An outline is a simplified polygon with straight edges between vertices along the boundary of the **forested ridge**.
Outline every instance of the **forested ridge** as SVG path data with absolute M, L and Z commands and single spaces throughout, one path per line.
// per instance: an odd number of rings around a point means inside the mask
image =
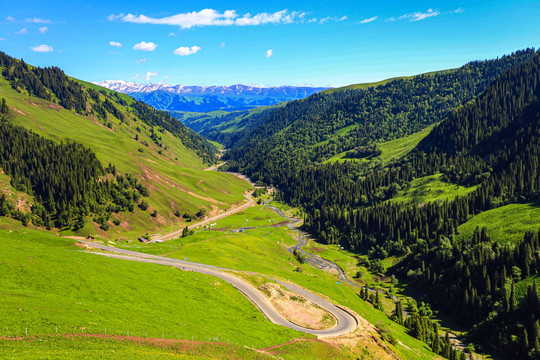
M 472 239 L 456 240 L 457 228 L 476 214 L 505 204 L 536 201 L 540 196 L 540 53 L 529 50 L 514 54 L 513 67 L 502 72 L 478 97 L 449 109 L 443 121 L 407 156 L 384 167 L 380 164 L 353 162 L 316 165 L 308 155 L 295 158 L 296 150 L 303 142 L 276 144 L 278 136 L 262 142 L 251 153 L 244 144 L 229 154 L 232 169 L 244 172 L 254 180 L 278 186 L 280 198 L 291 204 L 303 207 L 306 213 L 305 228 L 324 243 L 338 243 L 356 252 L 368 254 L 373 260 L 393 255 L 406 258 L 389 270 L 414 286 L 437 308 L 450 313 L 463 325 L 472 329 L 471 336 L 480 343 L 494 345 L 502 352 L 525 358 L 540 357 L 538 296 L 535 284 L 519 298 L 514 288 L 517 282 L 537 275 L 540 270 L 538 233 L 525 233 L 522 242 L 515 246 L 501 245 L 491 240 L 485 229 L 478 229 Z M 414 179 L 440 173 L 446 181 L 467 186 L 477 185 L 476 190 L 452 200 L 414 204 L 389 201 Z M 356 145 L 369 144 L 380 135 L 384 140 L 392 128 L 383 123 L 380 130 L 371 132 L 367 138 L 361 138 Z M 433 346 L 434 337 L 421 338 Z M 410 329 L 420 337 L 423 332 L 414 330 L 409 320 Z M 282 157 L 276 165 L 273 152 Z M 419 122 L 426 125 L 429 120 L 424 119 Z M 524 56 L 518 62 L 515 57 Z
M 166 112 L 157 110 L 146 104 L 135 100 L 129 103 L 121 99 L 116 93 L 109 91 L 96 91 L 86 87 L 65 75 L 63 71 L 57 67 L 42 68 L 29 66 L 22 60 L 15 59 L 0 51 L 0 67 L 4 78 L 9 81 L 13 89 L 20 91 L 25 91 L 29 94 L 48 101 L 56 102 L 65 108 L 83 115 L 93 115 L 106 121 L 107 113 L 121 121 L 124 121 L 125 114 L 131 114 L 144 123 L 151 127 L 158 126 L 168 131 L 181 140 L 185 146 L 191 149 L 206 162 L 211 163 L 215 162 L 216 150 L 206 139 L 189 129 Z M 100 94 L 104 96 L 104 100 L 100 98 Z
M 458 69 L 416 76 L 408 79 L 398 79 L 385 84 L 364 89 L 356 89 L 319 93 L 302 100 L 290 102 L 285 106 L 267 114 L 264 119 L 260 119 L 255 127 L 248 131 L 248 135 L 240 138 L 227 156 L 243 171 L 253 172 L 277 169 L 295 162 L 300 164 L 307 162 L 320 163 L 339 153 L 360 146 L 365 146 L 402 137 L 419 131 L 429 125 L 444 119 L 452 110 L 479 95 L 505 70 L 531 59 L 534 54 L 534 49 L 528 49 L 494 60 L 471 62 Z M 342 129 L 346 129 L 342 135 L 337 137 L 337 132 Z M 265 157 L 260 157 L 259 153 L 265 153 Z

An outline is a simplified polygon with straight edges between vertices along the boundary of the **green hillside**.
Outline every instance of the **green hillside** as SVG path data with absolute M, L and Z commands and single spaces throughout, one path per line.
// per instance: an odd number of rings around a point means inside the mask
M 150 108 L 141 112 L 144 107 L 133 108 L 134 101 L 127 96 L 84 83 L 82 89 L 89 107 L 99 108 L 99 104 L 110 103 L 117 113 L 116 117 L 107 111 L 104 118 L 96 109 L 80 113 L 66 109 L 55 100 L 51 101 L 29 95 L 27 90 L 19 87 L 17 92 L 5 77 L 0 77 L 0 98 L 4 98 L 9 109 L 8 121 L 31 130 L 35 133 L 55 141 L 74 141 L 90 148 L 104 168 L 112 163 L 118 173 L 134 175 L 150 192 L 150 196 L 145 200 L 150 206 L 144 211 L 136 207 L 133 212 L 112 213 L 109 221 L 110 231 L 104 232 L 89 218 L 84 228 L 76 232 L 82 235 L 95 234 L 109 238 L 121 236 L 136 237 L 147 231 L 181 223 L 183 219 L 176 216 L 174 212 L 195 214 L 202 207 L 209 211 L 228 208 L 233 204 L 243 200 L 242 194 L 250 186 L 232 175 L 203 170 L 209 165 L 200 156 L 202 150 L 198 138 L 192 136 L 189 129 L 177 129 L 175 124 L 162 123 L 168 130 L 159 125 L 150 125 L 161 119 Z M 120 221 L 119 227 L 113 224 L 113 220 Z M 157 217 L 150 216 L 156 209 Z
M 253 180 L 279 187 L 278 199 L 304 209 L 304 227 L 322 244 L 338 246 L 358 255 L 358 261 L 382 278 L 393 276 L 415 296 L 421 307 L 412 309 L 403 322 L 415 337 L 422 339 L 444 357 L 452 359 L 463 354 L 454 354 L 431 334 L 439 330 L 433 311 L 425 309 L 426 303 L 454 322 L 474 345 L 483 352 L 494 352 L 533 360 L 540 354 L 538 330 L 540 296 L 533 280 L 540 272 L 540 247 L 536 207 L 539 192 L 540 116 L 539 95 L 540 54 L 532 48 L 493 60 L 473 62 L 451 72 L 398 80 L 363 90 L 352 90 L 337 99 L 338 91 L 291 103 L 272 114 L 273 121 L 268 121 L 253 131 L 249 139 L 226 153 L 230 169 L 246 173 Z M 387 143 L 386 151 L 401 155 L 385 161 L 324 161 L 345 151 L 363 159 L 383 155 L 379 145 Z M 348 272 L 351 263 L 341 259 Z M 369 298 L 371 294 L 361 293 L 362 298 Z M 430 124 L 433 128 L 420 133 Z
M 360 160 L 380 160 L 384 165 L 392 161 L 403 157 L 415 148 L 421 140 L 429 134 L 435 125 L 433 124 L 418 132 L 404 137 L 389 141 L 376 144 L 377 148 L 382 152 L 378 155 L 374 155 Z M 348 151 L 344 151 L 325 161 L 326 162 L 333 162 L 338 161 L 340 162 L 353 160 L 347 157 Z M 336 134 L 339 136 L 343 136 L 343 129 Z
M 227 147 L 241 141 L 249 135 L 250 131 L 260 123 L 264 122 L 268 115 L 275 110 L 285 106 L 288 102 L 282 102 L 275 105 L 258 107 L 254 109 L 230 112 L 220 111 L 215 111 L 208 113 L 203 113 L 168 111 L 171 115 L 177 118 L 188 127 L 209 139 L 225 145 Z
M 536 201 L 535 203 L 519 204 L 512 204 L 503 206 L 480 213 L 458 227 L 459 238 L 471 238 L 476 228 L 486 228 L 489 235 L 492 239 L 502 244 L 515 244 L 520 242 L 525 231 L 537 231 L 540 225 L 540 204 Z
M 247 210 L 217 221 L 211 230 L 197 230 L 194 235 L 157 244 L 123 243 L 117 244 L 122 248 L 180 259 L 187 258 L 191 261 L 215 265 L 241 271 L 248 271 L 242 277 L 258 285 L 266 279 L 251 274 L 255 273 L 297 284 L 326 297 L 333 302 L 351 309 L 373 325 L 387 327 L 390 334 L 404 346 L 393 344 L 388 345 L 402 359 L 414 359 L 420 356 L 424 359 L 439 359 L 423 343 L 410 336 L 404 327 L 390 320 L 391 311 L 383 312 L 378 310 L 358 296 L 358 289 L 340 281 L 334 273 L 317 269 L 307 264 L 300 264 L 286 248 L 295 244 L 295 233 L 282 224 L 274 228 L 272 224 L 279 224 L 280 216 L 265 207 L 253 207 Z M 379 345 L 369 341 L 364 344 L 366 357 L 370 355 L 376 358 Z M 352 360 L 360 355 L 359 348 L 346 346 L 347 351 L 352 351 Z M 338 256 L 345 257 L 347 261 L 357 261 L 351 256 L 341 252 Z M 312 357 L 309 351 L 296 358 L 307 359 Z M 389 353 L 383 353 L 386 358 Z M 241 233 L 238 229 L 244 229 Z
M 25 334 L 27 329 L 29 335 L 87 333 L 127 335 L 145 337 L 192 339 L 203 342 L 205 337 L 219 337 L 224 342 L 247 344 L 251 347 L 264 347 L 285 342 L 301 335 L 291 330 L 271 323 L 241 294 L 233 287 L 210 276 L 183 271 L 170 267 L 106 258 L 78 251 L 82 248 L 74 245 L 75 241 L 29 230 L 5 230 L 0 232 L 0 249 L 3 255 L 0 294 L 4 300 L 0 303 L 1 332 L 2 336 L 15 336 Z

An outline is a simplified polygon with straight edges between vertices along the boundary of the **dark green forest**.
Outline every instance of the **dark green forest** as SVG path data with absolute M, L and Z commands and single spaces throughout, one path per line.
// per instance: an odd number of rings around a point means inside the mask
M 105 231 L 110 226 L 107 222 L 112 212 L 133 211 L 142 196 L 149 196 L 148 190 L 133 177 L 128 174 L 124 176 L 117 174 L 113 165 L 103 168 L 92 150 L 73 142 L 56 143 L 21 127 L 12 125 L 7 119 L 9 112 L 3 110 L 0 125 L 0 167 L 11 179 L 11 184 L 15 189 L 36 197 L 30 213 L 24 213 L 6 200 L 5 193 L 0 201 L 0 216 L 12 216 L 26 225 L 31 221 L 36 226 L 79 229 L 83 227 L 87 216 L 94 214 L 94 219 Z M 6 104 L 3 98 L 1 104 Z
M 336 103 L 320 104 L 322 110 L 312 109 L 312 115 L 303 114 L 298 122 L 291 111 L 275 126 L 258 129 L 254 136 L 228 153 L 229 169 L 246 173 L 253 180 L 275 185 L 280 189 L 279 198 L 306 211 L 305 228 L 323 243 L 338 244 L 374 259 L 384 259 L 392 254 L 405 259 L 387 271 L 405 281 L 436 308 L 451 315 L 462 325 L 470 329 L 470 337 L 488 349 L 492 344 L 498 351 L 521 358 L 540 358 L 538 291 L 534 285 L 519 299 L 513 285 L 522 279 L 537 275 L 540 271 L 538 233 L 527 233 L 516 247 L 494 243 L 485 229 L 477 229 L 472 239 L 456 241 L 457 227 L 475 215 L 506 204 L 532 202 L 540 197 L 540 54 L 530 49 L 490 62 L 473 62 L 453 72 L 398 81 L 363 92 L 367 101 L 359 93 Z M 399 137 L 440 121 L 433 131 L 408 155 L 387 165 L 353 161 L 331 164 L 317 164 L 327 156 L 345 150 L 376 151 L 375 142 Z M 446 181 L 466 186 L 478 185 L 476 190 L 453 200 L 415 204 L 388 201 L 414 179 L 440 173 Z M 358 127 L 344 138 L 320 146 L 310 147 L 337 128 L 348 126 L 350 117 L 341 114 L 357 114 Z M 433 346 L 434 339 L 419 331 L 431 327 L 409 320 L 408 326 L 412 333 Z M 307 100 L 294 106 L 307 112 Z M 448 76 L 451 80 L 443 87 L 441 79 Z M 448 89 L 457 89 L 455 94 L 444 93 Z M 385 97 L 375 97 L 376 92 L 386 93 Z M 310 115 L 314 125 L 307 124 Z M 450 358 L 458 355 L 442 354 Z

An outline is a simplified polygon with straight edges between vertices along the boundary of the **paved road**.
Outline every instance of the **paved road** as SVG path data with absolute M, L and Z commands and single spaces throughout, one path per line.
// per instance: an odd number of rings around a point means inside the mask
M 229 269 L 203 264 L 196 263 L 174 259 L 161 256 L 153 255 L 117 248 L 84 240 L 78 240 L 91 247 L 106 251 L 109 253 L 97 252 L 92 252 L 94 254 L 126 260 L 137 261 L 164 265 L 173 266 L 185 271 L 191 271 L 205 274 L 215 276 L 231 284 L 245 296 L 272 322 L 279 325 L 285 326 L 297 331 L 313 334 L 319 337 L 332 337 L 342 335 L 354 331 L 358 325 L 357 319 L 348 312 L 341 308 L 334 305 L 321 297 L 294 285 L 281 281 L 276 280 L 282 285 L 290 291 L 302 296 L 333 314 L 337 320 L 337 325 L 331 329 L 321 330 L 311 330 L 295 324 L 287 320 L 277 312 L 268 300 L 255 287 L 243 280 L 224 272 Z

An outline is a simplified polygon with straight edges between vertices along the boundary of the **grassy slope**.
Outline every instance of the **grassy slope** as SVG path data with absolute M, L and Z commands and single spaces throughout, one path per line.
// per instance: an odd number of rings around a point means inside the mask
M 21 334 L 27 326 L 30 335 L 53 333 L 56 325 L 62 332 L 80 332 L 80 327 L 86 327 L 85 332 L 102 332 L 105 327 L 111 332 L 138 336 L 148 330 L 148 336 L 174 338 L 178 335 L 182 338 L 213 336 L 244 341 L 258 347 L 286 342 L 298 333 L 271 324 L 244 298 L 234 289 L 226 284 L 216 285 L 216 279 L 199 274 L 185 273 L 169 267 L 104 258 L 74 250 L 73 241 L 29 230 L 5 230 L 0 233 L 0 252 L 4 254 L 0 285 L 0 296 L 6 300 L 0 301 L 0 319 L 4 319 L 0 336 Z M 293 243 L 290 230 L 281 227 L 246 230 L 243 234 L 229 230 L 200 231 L 186 238 L 155 244 L 122 244 L 132 249 L 182 258 L 243 270 L 256 271 L 265 275 L 288 280 L 320 293 L 354 310 L 373 324 L 385 323 L 404 346 L 397 346 L 393 349 L 402 359 L 437 358 L 424 344 L 408 336 L 404 328 L 390 321 L 385 315 L 360 299 L 354 288 L 337 284 L 335 275 L 303 265 L 303 274 L 294 271 L 298 264 L 282 245 Z M 255 207 L 244 213 L 236 214 L 215 225 L 239 229 L 247 223 L 263 225 L 277 218 L 271 211 Z M 44 350 L 41 345 L 16 343 L 10 346 L 10 351 L 17 350 L 27 354 L 35 350 L 61 358 L 60 354 L 66 350 L 60 344 Z M 105 346 L 133 358 L 141 357 L 146 351 L 158 358 L 167 355 L 158 350 L 131 347 L 120 344 L 110 344 Z M 314 347 L 299 344 L 286 347 L 279 355 L 284 358 L 308 358 L 319 351 Z M 94 349 L 98 346 L 82 341 L 74 345 L 78 349 Z M 1 223 L 0 227 L 9 228 L 9 224 Z M 169 322 L 154 321 L 160 318 Z M 15 222 L 4 218 L 5 222 Z
M 174 338 L 202 340 L 206 337 L 213 337 L 258 347 L 267 346 L 285 342 L 300 334 L 289 329 L 272 324 L 245 298 L 233 287 L 210 276 L 182 271 L 171 267 L 106 258 L 82 252 L 69 240 L 30 230 L 5 230 L 0 233 L 0 251 L 2 255 L 2 271 L 0 277 L 0 306 L 1 332 L 3 336 L 22 335 L 27 327 L 29 334 L 53 334 L 57 325 L 59 333 L 80 333 L 83 326 L 86 333 L 103 333 L 107 327 L 107 333 L 126 335 L 128 329 L 132 336 L 144 336 Z
M 226 345 L 211 343 L 203 343 L 185 346 L 181 342 L 161 341 L 148 341 L 137 339 L 129 340 L 109 338 L 97 338 L 78 335 L 66 337 L 62 336 L 37 336 L 21 341 L 5 340 L 0 338 L 0 357 L 14 359 L 78 359 L 82 360 L 105 359 L 155 359 L 159 360 L 166 359 L 180 359 L 199 360 L 211 358 L 252 359 L 269 359 L 270 357 L 255 353 L 255 351 L 240 346 Z
M 401 202 L 426 203 L 426 202 L 451 200 L 457 196 L 463 196 L 475 190 L 477 186 L 467 187 L 447 182 L 441 179 L 442 174 L 432 175 L 418 178 L 410 182 L 408 186 L 399 192 L 397 196 L 393 197 L 390 201 Z
M 160 134 L 168 150 L 163 151 L 163 155 L 158 154 L 159 149 L 148 136 L 147 126 L 132 117 L 124 124 L 112 117 L 108 118 L 113 124 L 112 130 L 106 127 L 93 118 L 79 115 L 46 101 L 15 92 L 5 80 L 0 77 L 0 97 L 5 98 L 11 110 L 11 118 L 13 122 L 31 129 L 35 132 L 58 141 L 69 139 L 79 142 L 93 149 L 102 163 L 106 166 L 110 161 L 122 173 L 128 172 L 139 176 L 152 193 L 146 201 L 152 206 L 147 212 L 136 211 L 121 218 L 128 221 L 130 225 L 127 229 L 112 226 L 106 235 L 110 237 L 121 235 L 135 237 L 149 229 L 155 229 L 171 225 L 180 221 L 173 214 L 176 209 L 193 213 L 203 206 L 210 210 L 214 206 L 224 209 L 243 199 L 242 193 L 250 186 L 232 175 L 202 170 L 205 166 L 195 154 L 184 146 L 180 140 L 168 133 Z M 90 225 L 83 230 L 83 235 L 97 232 L 94 226 Z M 156 218 L 151 217 L 150 213 L 155 208 L 159 214 Z M 136 131 L 137 126 L 143 129 L 140 133 Z M 143 145 L 141 141 L 146 141 L 150 146 Z M 139 134 L 139 142 L 133 138 Z
M 410 135 L 405 137 L 382 143 L 378 145 L 382 153 L 374 159 L 379 159 L 383 161 L 383 163 L 388 163 L 390 160 L 403 157 L 417 146 L 420 141 L 428 135 L 436 124 L 432 124 L 421 131 Z
M 334 162 L 374 160 L 380 160 L 385 164 L 391 160 L 403 157 L 417 146 L 419 142 L 429 134 L 435 125 L 434 123 L 421 131 L 402 138 L 397 139 L 377 144 L 379 148 L 382 152 L 380 156 L 363 159 L 346 159 L 345 156 L 347 151 L 340 153 L 329 159 L 325 162 Z
M 535 203 L 506 205 L 492 210 L 486 211 L 471 218 L 470 220 L 458 227 L 459 235 L 460 238 L 467 237 L 471 237 L 476 227 L 487 227 L 489 236 L 494 240 L 503 243 L 510 243 L 514 244 L 523 239 L 523 236 L 526 231 L 537 231 L 540 227 L 540 202 Z

